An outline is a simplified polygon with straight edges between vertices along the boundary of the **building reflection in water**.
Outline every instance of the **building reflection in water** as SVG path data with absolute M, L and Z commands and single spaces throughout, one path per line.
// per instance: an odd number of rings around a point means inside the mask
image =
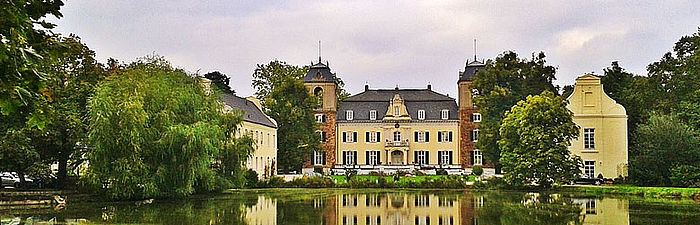
M 331 225 L 388 225 L 403 224 L 426 225 L 448 225 L 511 224 L 538 221 L 551 221 L 556 224 L 629 224 L 629 201 L 625 199 L 597 198 L 565 198 L 560 195 L 542 195 L 535 193 L 530 193 L 507 197 L 497 193 L 438 193 L 438 194 L 418 192 L 419 193 L 355 193 L 331 194 L 308 199 L 302 202 L 318 214 L 316 223 Z M 255 204 L 250 206 L 244 206 L 246 223 L 250 225 L 277 224 L 278 216 L 282 216 L 285 221 L 296 221 L 295 218 L 287 218 L 278 212 L 278 200 L 273 198 L 261 195 Z M 558 214 L 568 214 L 570 218 L 550 218 L 552 211 L 539 213 L 535 210 L 540 208 L 548 208 Z M 573 209 L 568 211 L 558 211 L 558 204 L 563 208 Z M 494 198 L 493 203 L 487 199 Z

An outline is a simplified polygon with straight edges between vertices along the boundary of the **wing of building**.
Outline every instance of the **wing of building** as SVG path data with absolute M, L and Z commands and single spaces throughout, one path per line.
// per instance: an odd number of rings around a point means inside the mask
M 583 172 L 584 176 L 591 178 L 598 177 L 609 178 L 626 177 L 628 160 L 627 114 L 625 108 L 607 95 L 604 91 L 599 77 L 592 75 L 586 75 L 576 79 L 574 91 L 568 98 L 569 103 L 567 107 L 574 115 L 573 121 L 580 127 L 581 132 L 578 139 L 572 141 L 570 148 L 572 154 L 580 156 L 584 163 Z
M 226 111 L 239 110 L 243 113 L 243 120 L 242 124 L 238 129 L 237 135 L 246 134 L 253 138 L 255 143 L 254 150 L 255 150 L 246 163 L 246 167 L 257 172 L 261 178 L 266 178 L 277 174 L 276 162 L 277 158 L 277 125 L 276 121 L 266 115 L 263 111 L 259 101 L 253 97 L 243 98 L 227 93 L 220 95 Z

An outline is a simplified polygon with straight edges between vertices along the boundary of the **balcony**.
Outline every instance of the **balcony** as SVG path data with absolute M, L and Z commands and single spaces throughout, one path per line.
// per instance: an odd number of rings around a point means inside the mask
M 386 147 L 408 147 L 409 145 L 409 144 L 408 140 L 400 141 L 394 141 L 386 140 L 385 148 Z

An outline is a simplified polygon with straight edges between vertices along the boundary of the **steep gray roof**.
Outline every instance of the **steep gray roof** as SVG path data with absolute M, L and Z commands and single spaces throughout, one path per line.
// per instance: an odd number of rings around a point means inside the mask
M 319 57 L 319 63 L 312 65 L 307 73 L 304 77 L 304 82 L 335 82 L 335 74 L 332 73 L 328 65 L 321 63 Z
M 485 69 L 485 64 L 476 60 L 470 63 L 467 61 L 464 72 L 460 72 L 459 81 L 472 81 L 474 76 L 475 76 L 478 71 Z
M 388 109 L 389 105 L 395 94 L 399 94 L 401 98 L 403 98 L 410 117 L 413 121 L 418 119 L 417 114 L 418 110 L 425 110 L 426 114 L 425 120 L 441 120 L 441 111 L 445 109 L 449 110 L 448 120 L 458 120 L 458 108 L 455 99 L 428 89 L 376 89 L 374 90 L 368 90 L 352 96 L 342 101 L 338 109 L 337 118 L 338 121 L 347 121 L 345 112 L 348 110 L 353 110 L 353 120 L 369 120 L 369 111 L 373 110 L 377 110 L 377 120 L 382 120 Z
M 278 128 L 277 127 L 274 122 L 269 119 L 254 103 L 244 98 L 236 96 L 232 94 L 222 93 L 221 98 L 224 103 L 233 109 L 245 111 L 244 112 L 243 120 L 249 122 L 258 124 L 274 128 Z

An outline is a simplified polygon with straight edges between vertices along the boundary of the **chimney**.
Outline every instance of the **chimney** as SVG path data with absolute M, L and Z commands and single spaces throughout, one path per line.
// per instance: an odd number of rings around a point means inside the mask
M 364 90 L 367 91 L 368 91 L 369 87 L 369 84 L 366 82 L 364 86 Z
M 430 81 L 427 86 L 427 89 L 430 90 L 431 90 L 432 85 L 431 85 Z

